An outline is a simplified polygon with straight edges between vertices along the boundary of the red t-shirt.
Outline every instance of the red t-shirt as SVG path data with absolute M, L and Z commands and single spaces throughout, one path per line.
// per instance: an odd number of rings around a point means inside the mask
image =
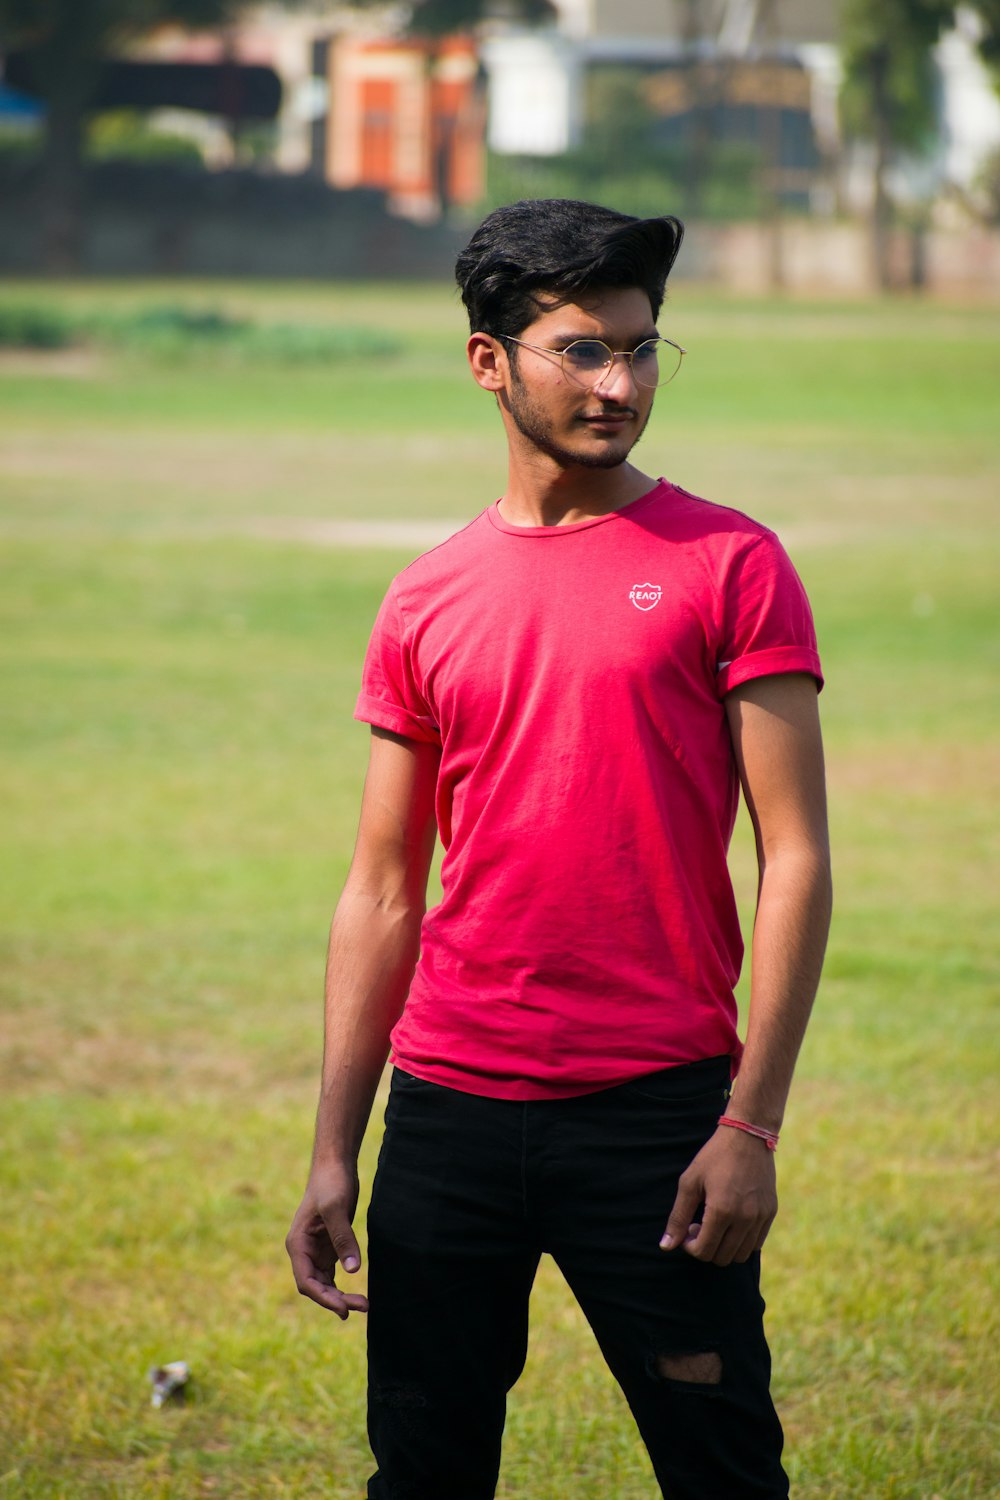
M 525 1100 L 587 1093 L 669 1065 L 739 1051 L 734 993 L 743 947 L 726 859 L 740 791 L 723 699 L 734 686 L 758 676 L 803 671 L 822 681 L 811 615 L 802 584 L 773 533 L 734 510 L 707 503 L 662 480 L 656 488 L 620 511 L 576 524 L 540 528 L 508 525 L 495 505 L 396 577 L 380 609 L 366 659 L 356 717 L 401 735 L 442 745 L 436 812 L 444 851 L 442 901 L 424 917 L 420 957 L 403 1014 L 392 1033 L 393 1059 L 418 1077 L 477 1094 Z

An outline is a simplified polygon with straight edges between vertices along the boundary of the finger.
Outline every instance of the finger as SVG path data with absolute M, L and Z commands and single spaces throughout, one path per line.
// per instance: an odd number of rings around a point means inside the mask
M 722 1229 L 714 1252 L 711 1256 L 703 1255 L 704 1245 L 699 1247 L 698 1258 L 703 1258 L 720 1267 L 735 1264 L 744 1264 L 762 1244 L 760 1222 L 755 1219 L 748 1224 L 741 1220 L 731 1220 Z
M 308 1244 L 301 1246 L 290 1236 L 286 1244 L 297 1289 L 303 1295 L 340 1314 L 343 1310 L 342 1303 L 343 1295 L 336 1286 L 331 1269 L 314 1257 Z
M 746 1237 L 740 1253 L 736 1258 L 741 1263 L 749 1259 L 752 1255 L 761 1251 L 776 1217 L 777 1213 L 776 1207 L 773 1211 L 761 1213 L 748 1227 Z
M 728 1217 L 707 1207 L 697 1235 L 688 1237 L 684 1243 L 684 1249 L 697 1259 L 709 1262 L 715 1262 L 723 1238 L 730 1226 Z
M 759 1230 L 759 1221 L 753 1221 L 749 1225 L 734 1223 L 723 1237 L 714 1261 L 718 1265 L 744 1264 L 753 1254 L 757 1246 Z
M 731 1225 L 720 1234 L 714 1253 L 704 1257 L 708 1263 L 720 1267 L 726 1267 L 739 1261 L 746 1239 L 745 1232 L 742 1226 Z
M 307 1249 L 299 1245 L 290 1235 L 286 1243 L 286 1249 L 289 1257 L 296 1286 L 301 1290 L 309 1282 L 314 1280 L 319 1283 L 325 1280 L 328 1284 L 332 1284 L 332 1277 L 318 1266 Z
M 663 1235 L 660 1241 L 660 1248 L 670 1250 L 689 1241 L 692 1236 L 692 1231 L 696 1229 L 695 1219 L 701 1202 L 701 1192 L 700 1185 L 693 1182 L 685 1182 L 683 1175 L 679 1183 L 678 1192 Z
M 745 1236 L 733 1256 L 733 1263 L 743 1264 L 750 1260 L 753 1255 L 759 1251 L 762 1240 L 760 1228 L 755 1225 Z
M 350 1312 L 368 1312 L 368 1299 L 361 1294 L 343 1293 L 331 1282 L 327 1282 L 315 1277 L 310 1277 L 297 1285 L 301 1294 L 309 1298 L 325 1309 L 331 1311 L 343 1321 L 347 1320 Z
M 328 1218 L 324 1215 L 324 1222 L 331 1244 L 338 1259 L 345 1271 L 352 1274 L 358 1271 L 361 1265 L 361 1257 L 359 1245 L 350 1223 L 346 1217 L 332 1215 Z

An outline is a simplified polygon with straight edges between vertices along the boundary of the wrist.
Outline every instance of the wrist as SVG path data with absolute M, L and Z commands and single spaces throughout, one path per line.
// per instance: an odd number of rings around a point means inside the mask
M 340 1144 L 324 1141 L 321 1145 L 317 1144 L 313 1152 L 311 1162 L 311 1173 L 319 1173 L 330 1171 L 346 1171 L 353 1172 L 357 1170 L 358 1153 Z
M 735 1131 L 758 1140 L 771 1152 L 776 1151 L 779 1140 L 778 1133 L 767 1128 L 731 1115 L 725 1114 L 718 1118 L 718 1125 Z
M 767 1130 L 771 1134 L 778 1135 L 782 1128 L 787 1094 L 748 1086 L 750 1080 L 739 1077 L 735 1081 L 722 1113 L 729 1119 L 736 1119 Z

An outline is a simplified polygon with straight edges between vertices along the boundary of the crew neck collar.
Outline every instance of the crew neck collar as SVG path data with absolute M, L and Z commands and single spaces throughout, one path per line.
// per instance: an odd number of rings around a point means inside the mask
M 500 499 L 496 501 L 484 512 L 490 524 L 498 531 L 513 536 L 536 539 L 564 536 L 614 521 L 628 519 L 640 508 L 652 501 L 663 490 L 668 482 L 660 477 L 651 489 L 634 500 L 615 510 L 577 522 L 547 526 L 526 526 L 509 523 L 500 512 Z

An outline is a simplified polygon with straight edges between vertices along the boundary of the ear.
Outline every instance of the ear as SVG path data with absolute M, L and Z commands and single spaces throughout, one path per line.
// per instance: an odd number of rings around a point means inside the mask
M 502 343 L 488 335 L 478 332 L 471 335 L 467 344 L 467 356 L 474 379 L 481 388 L 496 393 L 505 388 L 509 371 L 507 355 Z

